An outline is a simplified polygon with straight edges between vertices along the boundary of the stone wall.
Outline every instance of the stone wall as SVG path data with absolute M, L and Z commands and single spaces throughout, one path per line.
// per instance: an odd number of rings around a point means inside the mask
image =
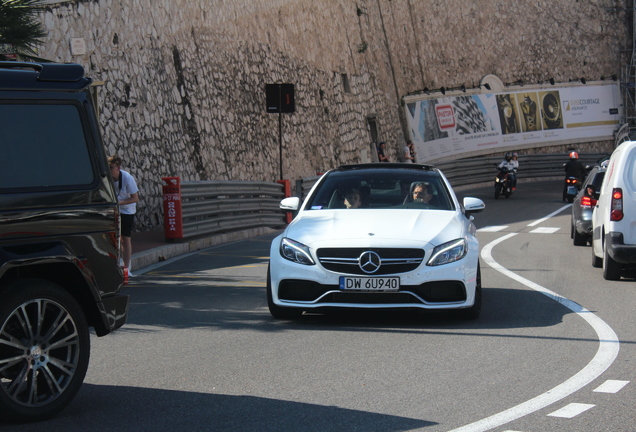
M 283 176 L 291 180 L 311 176 L 341 164 L 369 161 L 374 157 L 372 138 L 386 141 L 393 160 L 406 129 L 401 97 L 424 87 L 474 86 L 485 74 L 495 74 L 504 82 L 535 82 L 553 77 L 558 83 L 583 76 L 592 79 L 619 73 L 628 60 L 620 55 L 631 46 L 631 16 L 626 15 L 626 0 L 521 0 L 325 0 L 76 0 L 50 4 L 41 16 L 49 36 L 39 55 L 56 61 L 81 63 L 93 79 L 104 84 L 98 89 L 101 124 L 108 153 L 117 153 L 124 158 L 124 167 L 137 178 L 141 191 L 137 229 L 158 229 L 162 224 L 161 176 L 179 176 L 184 180 L 245 180 L 274 181 L 279 179 L 279 115 L 265 113 L 265 83 L 287 82 L 296 84 L 296 113 L 282 115 Z M 70 55 L 69 39 L 84 38 L 88 49 L 85 55 Z

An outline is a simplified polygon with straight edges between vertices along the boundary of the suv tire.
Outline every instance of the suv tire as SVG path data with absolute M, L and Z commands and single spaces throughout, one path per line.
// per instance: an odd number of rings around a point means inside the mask
M 604 279 L 609 280 L 620 280 L 622 268 L 621 264 L 612 259 L 605 249 L 602 267 L 603 269 L 603 275 Z
M 84 380 L 90 357 L 90 340 L 89 329 L 83 312 L 76 300 L 60 286 L 48 281 L 37 279 L 23 279 L 9 284 L 0 291 L 0 360 L 0 418 L 21 422 L 43 420 L 56 414 L 74 398 Z

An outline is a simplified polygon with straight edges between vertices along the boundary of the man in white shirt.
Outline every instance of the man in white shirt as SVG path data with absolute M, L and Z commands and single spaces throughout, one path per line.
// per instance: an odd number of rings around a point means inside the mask
M 416 163 L 415 156 L 416 152 L 415 151 L 413 142 L 409 140 L 406 144 L 403 149 L 403 158 L 406 163 Z
M 128 270 L 129 276 L 133 276 L 130 271 L 131 267 L 132 250 L 131 237 L 132 230 L 134 223 L 134 218 L 136 211 L 136 204 L 139 200 L 138 193 L 138 188 L 134 179 L 129 173 L 121 169 L 122 160 L 119 156 L 113 155 L 108 158 L 109 165 L 117 194 L 120 211 L 121 229 L 121 252 L 124 265 Z

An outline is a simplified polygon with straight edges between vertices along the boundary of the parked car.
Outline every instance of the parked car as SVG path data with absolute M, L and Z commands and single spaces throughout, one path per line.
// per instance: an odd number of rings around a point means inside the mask
M 592 216 L 593 210 L 596 205 L 603 179 L 607 168 L 603 166 L 594 166 L 591 170 L 583 184 L 582 188 L 573 200 L 572 206 L 571 229 L 571 237 L 575 246 L 585 246 L 592 239 Z
M 476 198 L 466 198 L 460 203 L 442 172 L 429 165 L 383 163 L 342 166 L 323 175 L 315 185 L 302 205 L 296 196 L 282 200 L 281 208 L 288 211 L 298 211 L 298 215 L 272 243 L 267 279 L 267 299 L 270 312 L 276 318 L 287 319 L 299 317 L 305 311 L 319 311 L 332 308 L 382 309 L 401 308 L 428 309 L 459 309 L 466 318 L 476 319 L 480 314 L 482 297 L 479 252 L 472 215 L 484 209 L 484 202 Z
M 91 326 L 97 336 L 103 336 L 122 326 L 126 320 L 128 309 L 128 296 L 118 294 L 124 283 L 123 268 L 119 266 L 119 225 L 117 200 L 89 91 L 91 80 L 85 77 L 82 66 L 75 64 L 0 62 L 0 141 L 3 165 L 0 175 L 0 421 L 38 421 L 56 414 L 74 398 L 83 381 L 89 364 Z
M 601 189 L 597 204 L 593 211 L 592 262 L 594 267 L 603 267 L 603 277 L 608 280 L 616 280 L 620 279 L 625 265 L 636 263 L 636 232 L 633 228 L 636 221 L 636 174 L 634 170 L 636 163 L 636 141 L 627 141 L 619 145 L 611 155 Z

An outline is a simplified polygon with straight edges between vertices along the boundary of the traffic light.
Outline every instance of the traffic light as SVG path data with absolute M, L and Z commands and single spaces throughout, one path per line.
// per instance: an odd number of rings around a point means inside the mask
M 266 84 L 266 107 L 268 113 L 291 113 L 295 112 L 294 88 L 294 84 L 285 83 L 281 84 Z

